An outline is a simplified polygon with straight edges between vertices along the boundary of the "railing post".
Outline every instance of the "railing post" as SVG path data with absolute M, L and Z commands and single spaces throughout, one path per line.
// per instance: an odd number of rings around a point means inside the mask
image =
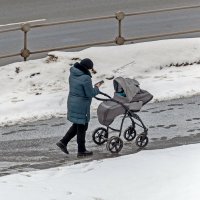
M 24 47 L 21 51 L 21 55 L 24 59 L 25 62 L 30 55 L 30 52 L 27 47 L 27 34 L 29 30 L 30 32 L 30 24 L 28 23 L 24 24 L 22 24 L 21 29 L 24 33 Z
M 123 45 L 125 41 L 124 37 L 122 37 L 121 23 L 125 16 L 125 13 L 121 11 L 120 11 L 116 13 L 115 14 L 116 18 L 118 21 L 118 35 L 115 39 L 115 43 L 119 45 Z

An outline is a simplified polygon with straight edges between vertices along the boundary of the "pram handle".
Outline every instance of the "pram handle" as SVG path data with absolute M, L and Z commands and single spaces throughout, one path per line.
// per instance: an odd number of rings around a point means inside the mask
M 96 99 L 102 101 L 111 101 L 121 105 L 126 111 L 129 111 L 129 108 L 122 103 L 114 99 L 105 93 L 102 92 L 98 93 L 104 96 L 108 97 L 108 99 L 98 98 L 100 97 L 93 97 Z
M 112 98 L 110 96 L 105 93 L 101 92 L 99 94 L 104 96 L 109 98 L 107 99 L 97 97 L 93 97 L 96 99 L 102 101 L 108 101 Z

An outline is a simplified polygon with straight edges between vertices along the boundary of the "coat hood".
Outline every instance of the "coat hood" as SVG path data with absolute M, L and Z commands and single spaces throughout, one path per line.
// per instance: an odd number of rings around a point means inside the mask
M 70 73 L 74 76 L 80 76 L 84 74 L 82 71 L 74 67 L 71 67 L 70 69 Z
M 86 75 L 90 75 L 88 76 L 92 77 L 91 74 L 88 69 L 78 63 L 76 63 L 73 65 L 74 66 L 70 68 L 70 71 L 73 76 L 81 76 L 85 74 Z

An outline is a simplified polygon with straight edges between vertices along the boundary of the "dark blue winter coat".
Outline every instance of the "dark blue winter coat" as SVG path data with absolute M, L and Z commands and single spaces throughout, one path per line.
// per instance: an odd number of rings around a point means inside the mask
M 67 104 L 68 111 L 67 114 L 67 119 L 73 123 L 82 124 L 88 123 L 90 119 L 90 109 L 92 98 L 92 97 L 96 96 L 99 92 L 98 86 L 93 88 L 90 72 L 86 68 L 82 68 L 82 67 L 79 63 L 75 63 L 73 67 L 70 68 L 69 85 L 69 94 Z

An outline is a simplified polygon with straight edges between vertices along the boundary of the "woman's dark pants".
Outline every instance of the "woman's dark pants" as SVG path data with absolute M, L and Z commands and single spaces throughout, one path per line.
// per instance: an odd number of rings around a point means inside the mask
M 74 122 L 65 135 L 61 140 L 62 143 L 67 146 L 68 143 L 76 134 L 77 136 L 78 152 L 84 152 L 86 151 L 85 142 L 85 138 L 86 132 L 88 128 L 88 124 L 87 122 L 84 126 L 84 124 L 75 124 Z

